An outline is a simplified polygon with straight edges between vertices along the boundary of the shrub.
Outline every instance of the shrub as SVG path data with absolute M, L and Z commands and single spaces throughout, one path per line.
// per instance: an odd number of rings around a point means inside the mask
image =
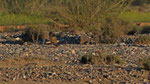
M 8 10 L 8 12 L 18 14 L 18 13 L 30 15 L 30 14 L 33 15 L 40 17 L 47 17 L 51 23 L 52 24 L 57 26 L 55 27 L 66 27 L 70 29 L 70 28 L 77 29 L 92 33 L 95 35 L 93 36 L 97 43 L 112 43 L 119 42 L 119 38 L 124 32 L 126 24 L 123 20 L 119 18 L 120 12 L 124 10 L 129 4 L 128 5 L 126 2 L 127 0 L 111 0 L 113 1 L 107 0 L 95 0 L 97 1 L 89 0 L 42 0 L 44 1 L 38 0 L 33 1 L 23 0 L 2 0 L 4 9 Z M 128 0 L 129 3 L 133 0 Z
M 80 61 L 82 62 L 80 63 L 87 64 L 94 64 L 98 65 L 105 64 L 115 64 L 113 63 L 119 64 L 123 64 L 124 62 L 125 61 L 121 60 L 119 56 L 115 55 L 106 54 L 102 53 L 98 53 L 97 55 L 88 54 L 82 57 Z
M 50 30 L 49 26 L 45 25 L 36 25 L 32 26 L 27 27 L 27 29 L 26 29 L 24 34 L 23 35 L 23 40 L 26 41 L 30 41 L 35 43 L 39 43 L 39 41 L 42 41 L 44 43 L 46 39 L 49 39 L 49 34 Z
M 119 0 L 113 1 L 107 1 L 99 0 L 95 1 L 83 0 L 64 0 L 66 1 L 60 0 L 59 3 L 55 3 L 55 5 L 50 5 L 51 9 L 49 9 L 48 16 L 56 22 L 54 23 L 69 25 L 68 27 L 71 28 L 76 29 L 87 32 L 91 33 L 91 31 L 94 35 L 93 36 L 97 43 L 113 43 L 118 42 L 119 38 L 124 32 L 123 28 L 127 29 L 124 26 L 126 25 L 122 19 L 118 18 L 119 15 L 121 10 L 123 10 L 126 5 L 127 4 L 122 4 L 122 5 L 119 3 L 124 3 L 124 1 L 117 1 Z
M 139 64 L 143 66 L 142 67 L 146 70 L 150 70 L 150 57 L 145 57 L 139 60 Z
M 100 38 L 100 43 L 119 43 L 120 41 L 120 36 L 127 35 L 130 31 L 134 30 L 134 29 L 133 25 L 129 22 L 127 22 L 127 21 L 122 19 L 115 16 L 113 17 L 114 16 L 110 17 L 109 17 L 107 22 L 107 19 L 104 25 L 101 29 Z
M 141 37 L 141 35 L 137 37 L 135 43 L 140 44 L 150 44 L 150 36 L 146 35 L 142 35 Z

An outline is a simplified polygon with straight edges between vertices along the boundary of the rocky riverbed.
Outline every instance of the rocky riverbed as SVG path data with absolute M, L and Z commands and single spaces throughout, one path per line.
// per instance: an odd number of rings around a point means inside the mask
M 25 84 L 29 84 L 28 81 L 34 84 L 73 84 L 71 83 L 77 84 L 75 83 L 84 84 L 129 84 L 133 83 L 138 84 L 149 84 L 150 82 L 150 72 L 146 70 L 142 69 L 142 68 L 138 61 L 142 58 L 150 56 L 150 46 L 148 45 L 141 45 L 132 43 L 128 44 L 124 43 L 106 44 L 87 45 L 73 44 L 61 44 L 57 47 L 51 44 L 49 45 L 41 45 L 30 43 L 25 43 L 21 45 L 17 43 L 10 43 L 4 42 L 8 39 L 6 38 L 9 37 L 17 38 L 17 34 L 19 37 L 19 33 L 13 33 L 9 34 L 5 33 L 0 33 L 0 84 L 6 83 L 11 84 L 14 82 L 14 84 L 18 81 L 20 82 L 22 81 L 26 81 Z M 121 59 L 125 60 L 125 63 L 122 65 L 113 64 L 109 65 L 99 65 L 81 64 L 80 61 L 81 57 L 89 53 L 95 54 L 95 52 L 107 52 L 115 55 L 119 55 Z M 125 39 L 127 38 L 131 38 L 129 37 L 125 37 Z

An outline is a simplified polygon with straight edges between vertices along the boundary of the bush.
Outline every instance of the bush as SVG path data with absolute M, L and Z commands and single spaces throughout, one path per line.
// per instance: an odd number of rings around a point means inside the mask
M 58 23 L 61 24 L 70 25 L 67 27 L 72 28 L 78 30 L 84 31 L 90 33 L 92 32 L 94 34 L 93 36 L 96 42 L 99 43 L 114 43 L 119 41 L 119 37 L 122 35 L 123 35 L 125 29 L 127 28 L 123 27 L 126 25 L 122 19 L 118 17 L 120 13 L 120 11 L 122 11 L 126 5 L 126 4 L 119 5 L 121 4 L 119 3 L 124 3 L 124 1 L 117 1 L 119 0 L 113 1 L 107 1 L 99 0 L 95 1 L 83 0 L 67 0 L 63 1 L 59 0 L 60 3 L 55 3 L 55 5 L 50 6 L 51 8 L 48 13 L 49 17 L 58 24 Z
M 95 0 L 97 1 L 89 0 L 41 0 L 30 1 L 26 0 L 2 0 L 3 4 L 2 5 L 8 12 L 18 14 L 18 13 L 25 14 L 29 14 L 34 15 L 40 17 L 45 17 L 49 19 L 56 27 L 66 27 L 70 29 L 81 30 L 91 33 L 91 31 L 94 35 L 93 36 L 96 42 L 99 43 L 112 43 L 119 42 L 119 37 L 123 35 L 128 23 L 123 20 L 120 17 L 119 19 L 120 12 L 124 10 L 129 4 L 126 3 L 126 0 L 103 0 Z M 130 0 L 127 0 L 128 1 L 130 2 Z
M 115 64 L 113 63 L 119 64 L 123 64 L 124 62 L 125 61 L 121 60 L 119 56 L 111 55 L 109 54 L 99 53 L 96 55 L 88 54 L 82 57 L 80 61 L 82 62 L 80 63 L 87 64 L 94 64 L 98 65 L 105 64 Z
M 32 26 L 27 27 L 27 29 L 26 29 L 24 34 L 23 35 L 23 39 L 24 41 L 28 41 L 36 43 L 40 43 L 38 42 L 41 41 L 44 43 L 46 39 L 49 39 L 49 34 L 50 30 L 49 26 L 45 25 L 36 25 Z
M 150 70 L 150 57 L 145 57 L 139 60 L 139 65 L 140 63 L 145 70 Z

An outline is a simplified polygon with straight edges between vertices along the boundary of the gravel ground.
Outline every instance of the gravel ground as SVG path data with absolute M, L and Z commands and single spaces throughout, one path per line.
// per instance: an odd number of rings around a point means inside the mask
M 20 81 L 32 81 L 33 84 L 35 83 L 40 84 L 40 83 L 47 84 L 45 83 L 57 84 L 61 84 L 57 81 L 61 81 L 62 84 L 69 84 L 73 83 L 86 84 L 129 84 L 133 83 L 138 84 L 149 84 L 150 82 L 150 72 L 143 69 L 141 67 L 138 62 L 139 58 L 146 57 L 150 56 L 150 47 L 149 45 L 127 44 L 123 43 L 109 44 L 91 45 L 69 44 L 62 44 L 57 47 L 53 45 L 44 45 L 30 44 L 26 43 L 22 45 L 11 43 L 4 43 L 2 42 L 6 40 L 7 36 L 12 37 L 14 37 L 14 34 L 0 33 L 0 82 L 5 84 L 6 83 L 11 84 L 12 80 L 13 82 Z M 81 65 L 80 60 L 82 56 L 88 53 L 92 53 L 95 54 L 95 52 L 106 52 L 111 53 L 115 55 L 119 55 L 121 58 L 125 60 L 125 64 L 121 65 L 114 64 L 110 65 L 96 65 L 82 64 Z M 20 34 L 15 33 L 16 37 Z

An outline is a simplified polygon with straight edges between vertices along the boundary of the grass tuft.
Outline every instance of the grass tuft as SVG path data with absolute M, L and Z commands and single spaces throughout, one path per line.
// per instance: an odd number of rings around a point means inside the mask
M 28 26 L 23 35 L 22 36 L 24 41 L 34 42 L 35 43 L 39 43 L 39 41 L 42 41 L 44 43 L 46 39 L 50 39 L 49 38 L 50 27 L 47 25 L 36 25 L 32 26 Z
M 122 64 L 125 62 L 121 59 L 120 58 L 120 57 L 116 55 L 114 55 L 103 53 L 97 53 L 97 55 L 88 54 L 84 56 L 82 56 L 81 61 L 80 59 L 81 63 L 86 64 L 94 64 L 98 65 L 107 64 Z

